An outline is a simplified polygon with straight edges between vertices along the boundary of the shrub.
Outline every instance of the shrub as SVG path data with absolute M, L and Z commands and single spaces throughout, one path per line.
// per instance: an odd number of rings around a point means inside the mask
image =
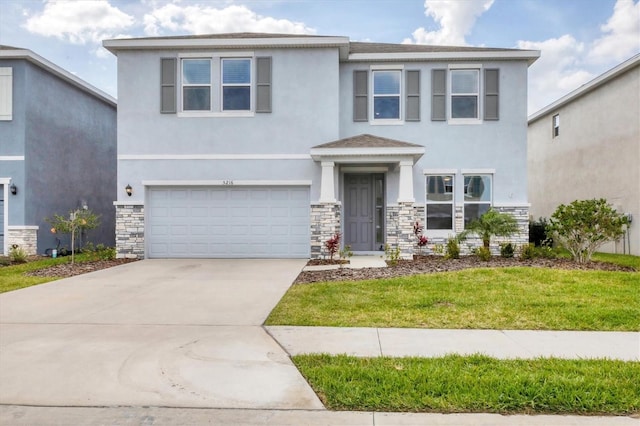
M 335 233 L 333 237 L 329 238 L 324 244 L 329 254 L 330 261 L 331 260 L 333 260 L 334 256 L 338 252 L 340 248 L 340 244 L 341 234 L 339 233 Z
M 619 213 L 609 205 L 605 199 L 592 199 L 590 200 L 577 200 L 568 205 L 561 204 L 551 216 L 548 228 L 557 242 L 569 251 L 573 259 L 579 263 L 589 262 L 593 253 L 606 242 L 614 241 L 623 235 L 628 222 L 626 215 Z
M 71 263 L 73 264 L 75 260 L 75 242 L 76 236 L 79 232 L 96 228 L 100 225 L 99 215 L 94 214 L 91 210 L 77 209 L 69 212 L 68 218 L 57 214 L 54 214 L 52 218 L 45 218 L 45 221 L 52 225 L 51 232 L 55 234 L 56 233 L 70 234 L 71 238 Z
M 26 263 L 27 261 L 27 254 L 19 245 L 15 244 L 14 243 L 9 251 L 9 259 L 14 263 Z
M 9 257 L 7 256 L 0 256 L 0 266 L 9 266 L 11 263 L 11 261 Z
M 447 241 L 446 245 L 445 254 L 445 258 L 448 259 L 459 259 L 460 255 L 460 250 L 458 238 L 454 237 L 450 237 Z
M 483 246 L 478 248 L 475 251 L 476 256 L 481 260 L 484 261 L 489 261 L 491 258 L 491 252 L 489 248 Z
M 83 253 L 86 253 L 89 260 L 112 260 L 116 258 L 116 249 L 112 247 L 107 247 L 103 244 L 99 244 L 95 246 L 91 243 L 87 243 L 83 249 Z
M 547 230 L 549 224 L 546 218 L 541 217 L 536 221 L 530 219 L 529 226 L 529 242 L 534 244 L 537 248 L 544 245 L 549 246 L 553 246 L 553 240 L 550 234 L 549 236 Z
M 413 231 L 416 238 L 416 243 L 418 247 L 418 254 L 422 254 L 423 249 L 428 243 L 428 238 L 422 234 L 423 228 L 419 221 L 416 221 L 413 226 Z
M 397 265 L 400 258 L 400 248 L 396 247 L 392 249 L 390 245 L 389 244 L 385 244 L 385 255 L 388 262 L 391 266 L 393 266 Z
M 342 268 L 343 264 L 343 263 L 347 263 L 348 259 L 350 259 L 353 255 L 353 253 L 350 245 L 346 245 L 344 248 L 339 251 L 340 260 L 341 260 L 339 267 Z
M 532 259 L 536 257 L 536 254 L 535 245 L 531 243 L 521 246 L 520 251 L 520 258 L 526 260 Z
M 513 244 L 511 243 L 507 243 L 505 244 L 501 244 L 500 247 L 500 253 L 501 257 L 506 258 L 513 258 L 515 250 Z
M 544 245 L 539 247 L 535 247 L 534 252 L 536 257 L 539 257 L 549 259 L 554 259 L 558 257 L 558 251 L 552 247 Z

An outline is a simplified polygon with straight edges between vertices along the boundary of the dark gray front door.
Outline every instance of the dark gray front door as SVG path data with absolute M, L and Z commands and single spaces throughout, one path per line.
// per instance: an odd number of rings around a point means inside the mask
M 345 237 L 344 244 L 350 246 L 352 251 L 370 251 L 375 250 L 374 215 L 373 186 L 373 175 L 369 174 L 345 174 Z

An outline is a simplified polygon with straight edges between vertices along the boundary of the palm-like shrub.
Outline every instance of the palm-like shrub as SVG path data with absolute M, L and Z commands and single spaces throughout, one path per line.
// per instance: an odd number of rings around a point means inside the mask
M 517 232 L 518 228 L 516 219 L 510 214 L 499 212 L 491 208 L 479 218 L 469 223 L 464 231 L 460 235 L 461 238 L 465 238 L 470 234 L 475 234 L 482 239 L 484 248 L 490 248 L 490 241 L 492 237 L 497 236 L 507 237 Z

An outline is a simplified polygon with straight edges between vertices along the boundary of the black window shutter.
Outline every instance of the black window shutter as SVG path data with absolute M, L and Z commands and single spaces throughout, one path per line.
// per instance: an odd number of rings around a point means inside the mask
M 160 111 L 161 113 L 172 114 L 176 113 L 176 90 L 177 68 L 177 58 L 161 58 L 161 106 Z
M 353 122 L 364 122 L 368 121 L 368 70 L 354 70 L 353 92 L 354 96 L 353 103 Z
M 408 70 L 406 73 L 406 104 L 405 121 L 420 121 L 420 70 Z
M 431 112 L 431 121 L 446 121 L 447 114 L 446 107 L 446 77 L 447 69 L 432 69 L 431 89 L 432 93 Z
M 499 69 L 484 69 L 484 120 L 499 120 Z
M 272 57 L 257 57 L 256 72 L 256 113 L 268 113 L 272 112 Z

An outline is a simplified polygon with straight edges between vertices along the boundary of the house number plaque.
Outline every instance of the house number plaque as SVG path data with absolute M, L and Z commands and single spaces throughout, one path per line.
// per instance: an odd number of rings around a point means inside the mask
M 223 179 L 222 184 L 227 186 L 234 185 L 234 181 L 232 180 L 224 180 Z

